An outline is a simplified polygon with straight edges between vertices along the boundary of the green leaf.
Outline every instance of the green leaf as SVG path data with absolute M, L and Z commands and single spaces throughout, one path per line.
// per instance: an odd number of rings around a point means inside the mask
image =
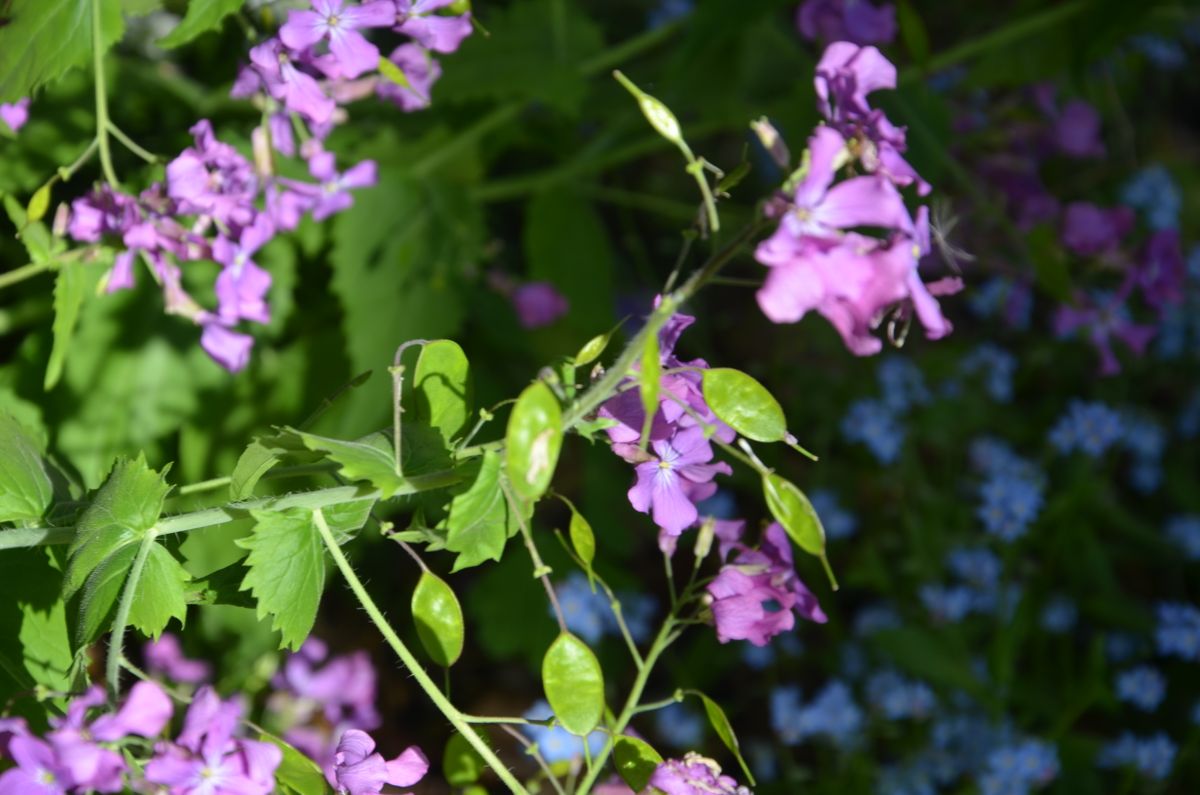
M 121 0 L 11 0 L 0 8 L 0 12 L 9 23 L 0 28 L 0 102 L 13 102 L 23 97 L 32 95 L 37 88 L 57 78 L 70 69 L 90 62 L 92 57 L 92 10 L 94 5 L 100 15 L 101 45 L 104 50 L 120 39 L 124 31 Z
M 35 521 L 44 514 L 52 499 L 53 491 L 49 475 L 41 455 L 41 445 L 16 419 L 7 413 L 0 413 L 0 522 L 11 521 Z
M 446 549 L 459 553 L 453 567 L 454 571 L 478 565 L 487 560 L 500 560 L 507 540 L 518 528 L 501 486 L 502 460 L 497 452 L 489 450 L 484 455 L 472 485 L 465 491 L 455 496 L 451 502 L 446 523 L 447 528 Z
M 526 388 L 519 397 L 509 418 L 505 443 L 507 477 L 515 493 L 523 499 L 532 501 L 544 494 L 553 477 L 562 443 L 562 420 L 561 409 L 555 396 L 544 382 L 538 381 Z
M 644 423 L 641 432 L 641 442 L 644 449 L 654 417 L 658 410 L 658 402 L 661 389 L 662 370 L 658 334 L 651 334 L 647 338 L 642 351 L 639 378 L 639 392 L 644 415 Z
M 598 726 L 603 715 L 605 705 L 603 676 L 599 662 L 588 646 L 574 635 L 564 632 L 558 636 L 545 655 L 542 667 L 543 688 L 548 702 L 558 720 L 567 731 L 579 736 L 585 736 Z
M 44 379 L 44 389 L 48 391 L 56 385 L 61 375 L 64 362 L 69 349 L 82 304 L 87 293 L 90 281 L 82 265 L 75 263 L 68 263 L 59 269 L 56 279 L 54 297 L 53 344 Z
M 309 509 L 291 508 L 280 511 L 256 510 L 250 512 L 256 522 L 252 535 L 234 542 L 249 551 L 245 564 L 248 569 L 240 589 L 250 590 L 257 601 L 256 614 L 261 619 L 269 614 L 273 617 L 273 627 L 281 633 L 281 646 L 297 650 L 312 630 L 324 585 L 326 572 L 325 549 Z M 332 531 L 343 534 L 358 528 L 364 521 L 371 505 L 365 500 L 366 512 L 358 502 L 325 510 L 324 515 Z
M 1033 263 L 1036 283 L 1047 295 L 1061 302 L 1069 302 L 1072 298 L 1072 282 L 1066 255 L 1058 239 L 1058 235 L 1054 227 L 1048 224 L 1041 224 L 1026 235 L 1031 259 Z
M 615 329 L 604 334 L 596 335 L 581 347 L 577 354 L 573 357 L 573 361 L 576 366 L 583 366 L 589 364 L 597 359 L 604 351 L 607 347 Z
M 773 473 L 763 476 L 763 485 L 764 495 L 770 512 L 783 527 L 791 539 L 802 549 L 812 555 L 823 558 L 825 554 L 825 534 L 823 526 L 815 510 L 806 495 L 792 483 L 779 475 Z
M 464 641 L 464 623 L 462 609 L 454 592 L 446 582 L 427 570 L 420 578 L 412 598 L 412 611 L 419 640 L 435 664 L 444 667 L 452 666 L 462 653 Z
M 331 791 L 319 766 L 312 760 L 284 740 L 266 731 L 260 731 L 258 739 L 276 745 L 282 751 L 282 760 L 274 772 L 274 777 L 277 783 L 288 788 L 299 795 L 328 795 Z
M 393 446 L 389 437 L 380 431 L 354 441 L 333 439 L 292 429 L 286 429 L 298 437 L 308 449 L 326 454 L 328 458 L 340 465 L 340 474 L 350 481 L 365 481 L 380 491 L 382 497 L 386 499 L 407 488 L 409 481 L 395 472 Z
M 172 618 L 177 618 L 182 626 L 185 622 L 187 605 L 186 588 L 190 580 L 190 575 L 162 544 L 155 543 L 151 548 L 140 578 L 136 584 L 135 595 L 128 621 L 146 636 L 157 639 Z
M 928 63 L 930 52 L 930 47 L 928 33 L 919 12 L 915 9 L 910 0 L 899 0 L 897 7 L 897 19 L 901 38 L 914 63 L 921 65 Z
M 616 769 L 623 781 L 635 792 L 641 792 L 647 785 L 657 766 L 663 762 L 662 756 L 651 746 L 641 739 L 626 735 L 617 737 L 613 750 L 613 758 Z
M 414 386 L 418 416 L 430 426 L 439 430 L 447 444 L 462 431 L 471 415 L 469 364 L 466 356 L 458 344 L 450 340 L 435 340 L 423 346 L 415 368 Z
M 520 0 L 504 10 L 494 8 L 485 20 L 492 36 L 471 36 L 454 56 L 444 63 L 445 73 L 435 89 L 439 101 L 459 101 L 483 98 L 532 100 L 577 115 L 587 95 L 588 82 L 579 67 L 587 58 L 601 49 L 603 41 L 599 28 L 584 15 L 579 4 L 557 2 L 553 0 Z
M 26 219 L 27 223 L 32 223 L 40 221 L 45 215 L 49 207 L 51 196 L 51 189 L 49 184 L 44 184 L 32 196 L 26 208 Z
M 476 782 L 486 769 L 486 763 L 473 746 L 460 734 L 454 732 L 447 743 L 443 756 L 443 775 L 452 787 L 466 787 Z M 484 732 L 483 740 L 490 745 L 490 740 Z M 475 731 L 481 731 L 478 726 Z
M 755 780 L 740 751 L 739 742 L 723 709 L 716 702 L 700 691 L 691 690 L 687 692 L 698 697 L 701 701 L 711 726 L 728 749 L 736 758 L 750 785 L 755 786 Z
M 189 0 L 187 12 L 180 24 L 164 37 L 158 40 L 158 45 L 166 49 L 177 47 L 189 42 L 204 33 L 218 28 L 226 16 L 239 11 L 246 0 Z
M 188 603 L 208 605 L 228 605 L 253 609 L 256 603 L 251 594 L 239 589 L 245 574 L 245 570 L 241 558 L 201 578 L 194 579 L 189 583 L 186 596 Z
M 4 583 L 6 597 L 0 604 L 0 702 L 7 703 L 19 691 L 27 691 L 39 684 L 58 692 L 70 691 L 70 674 L 73 658 L 64 605 L 59 596 L 61 589 L 61 575 L 55 555 L 59 550 L 47 547 L 8 550 L 0 554 L 0 582 Z
M 773 442 L 783 440 L 787 435 L 786 420 L 780 404 L 763 385 L 749 375 L 735 369 L 725 368 L 704 369 L 702 377 L 702 387 L 705 400 L 716 416 L 742 436 L 754 441 Z
M 101 564 L 123 550 L 132 550 L 152 529 L 161 515 L 162 505 L 169 488 L 164 478 L 165 472 L 155 472 L 148 467 L 143 456 L 133 460 L 124 459 L 117 463 L 78 521 L 75 536 L 68 550 L 68 564 L 64 581 L 64 598 L 70 599 Z
M 260 479 L 279 462 L 282 450 L 269 446 L 259 439 L 255 439 L 246 448 L 238 459 L 230 479 L 230 497 L 235 501 L 249 498 Z
M 571 506 L 572 513 L 569 525 L 569 536 L 574 550 L 584 565 L 585 571 L 591 583 L 595 577 L 592 567 L 595 554 L 595 538 L 592 528 L 586 518 Z

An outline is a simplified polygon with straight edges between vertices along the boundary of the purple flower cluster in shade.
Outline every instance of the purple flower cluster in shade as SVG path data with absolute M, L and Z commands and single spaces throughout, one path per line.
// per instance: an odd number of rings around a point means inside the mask
M 666 795 L 752 795 L 747 787 L 738 785 L 735 779 L 722 773 L 720 766 L 714 761 L 690 751 L 681 759 L 669 759 L 659 764 L 649 779 L 649 787 Z
M 351 730 L 370 731 L 382 724 L 376 708 L 377 676 L 369 655 L 364 651 L 331 656 L 325 643 L 314 636 L 304 642 L 299 652 L 289 655 L 271 683 L 274 689 L 266 708 L 286 740 L 315 761 L 325 771 L 330 783 L 334 783 L 339 738 Z
M 29 108 L 30 102 L 29 98 L 23 98 L 14 103 L 0 103 L 0 123 L 6 125 L 12 133 L 16 133 L 27 123 L 29 116 Z
M 824 624 L 827 620 L 815 596 L 800 579 L 795 570 L 790 541 L 781 525 L 774 523 L 768 526 L 758 548 L 747 546 L 732 533 L 740 533 L 743 523 L 729 522 L 717 530 L 723 548 L 733 552 L 715 578 L 706 586 L 718 639 L 722 644 L 734 640 L 745 640 L 757 646 L 766 646 L 773 637 L 794 628 L 796 614 L 811 621 Z
M 106 185 L 73 202 L 68 232 L 79 243 L 111 242 L 121 249 L 106 279 L 109 292 L 133 286 L 135 265 L 142 260 L 163 290 L 167 312 L 184 317 L 201 327 L 200 345 L 223 367 L 235 372 L 247 366 L 254 338 L 240 329 L 243 323 L 265 324 L 271 320 L 267 297 L 272 282 L 270 274 L 255 262 L 255 254 L 281 232 L 294 230 L 306 213 L 318 222 L 353 205 L 351 190 L 373 186 L 377 178 L 376 164 L 368 160 L 339 171 L 335 156 L 323 146 L 328 134 L 347 117 L 341 105 L 374 93 L 410 112 L 429 105 L 429 89 L 441 71 L 429 52 L 452 53 L 471 30 L 470 14 L 446 15 L 439 13 L 451 0 L 372 0 L 360 3 L 343 0 L 312 0 L 311 9 L 291 11 L 278 36 L 253 47 L 230 92 L 235 98 L 256 98 L 265 108 L 266 122 L 252 131 L 253 161 L 216 137 L 210 122 L 201 119 L 191 130 L 195 142 L 167 165 L 165 184 L 155 184 L 135 198 Z M 205 309 L 182 286 L 181 264 L 200 260 L 214 260 L 221 268 L 215 284 L 217 308 Z M 411 39 L 394 49 L 388 74 L 403 75 L 401 83 L 382 75 L 380 52 L 361 31 L 384 27 Z M 276 155 L 304 158 L 310 178 L 302 180 L 278 177 Z M 304 143 L 297 146 L 296 131 L 303 132 Z
M 643 450 L 639 444 L 645 417 L 639 389 L 627 388 L 605 402 L 598 411 L 598 416 L 614 423 L 606 429 L 613 452 L 635 466 L 635 482 L 628 492 L 629 501 L 637 511 L 650 514 L 660 530 L 659 547 L 672 555 L 679 536 L 700 519 L 696 504 L 713 496 L 717 488 L 713 480 L 717 474 L 731 474 L 731 467 L 725 462 L 715 462 L 708 429 L 722 442 L 734 440 L 735 432 L 718 419 L 704 401 L 699 371 L 709 366 L 702 360 L 683 361 L 675 356 L 674 348 L 682 332 L 695 321 L 691 316 L 675 313 L 659 332 L 660 358 L 664 374 L 661 380 L 659 402 L 651 421 L 647 448 Z M 631 379 L 625 385 L 631 387 L 635 382 Z
M 889 2 L 876 7 L 871 0 L 805 0 L 798 9 L 796 15 L 796 24 L 802 35 L 807 39 L 827 42 L 846 41 L 861 45 L 890 43 L 895 37 L 897 30 L 895 6 Z
M 173 714 L 172 702 L 157 684 L 141 681 L 133 687 L 118 711 L 88 719 L 88 713 L 106 703 L 104 689 L 97 685 L 70 701 L 64 717 L 51 718 L 49 731 L 42 737 L 35 736 L 21 718 L 0 718 L 0 759 L 10 759 L 14 765 L 0 774 L 0 795 L 63 795 L 67 793 L 112 793 L 125 791 L 130 769 L 114 744 L 131 735 L 154 739 L 165 727 Z
M 145 764 L 144 777 L 147 782 L 159 785 L 172 795 L 266 795 L 275 791 L 274 773 L 282 760 L 282 750 L 273 743 L 246 739 L 238 736 L 244 710 L 243 704 L 238 699 L 222 700 L 211 687 L 206 686 L 197 692 L 186 714 L 181 732 L 173 741 L 157 743 L 154 756 Z
M 757 298 L 763 313 L 775 323 L 794 323 L 814 309 L 836 328 L 848 348 L 857 355 L 872 355 L 882 350 L 882 341 L 873 334 L 890 315 L 893 324 L 904 325 L 914 312 L 931 340 L 945 336 L 952 330 L 934 295 L 955 293 L 962 287 L 959 279 L 946 279 L 927 285 L 919 274 L 919 261 L 931 251 L 927 206 L 912 215 L 900 191 L 911 186 L 924 198 L 932 189 L 905 160 L 906 133 L 866 100 L 873 91 L 896 87 L 896 68 L 876 48 L 839 40 L 828 46 L 816 67 L 815 88 L 825 121 L 811 136 L 802 164 L 785 187 L 791 195 L 779 197 L 770 210 L 781 220 L 776 231 L 756 248 L 756 258 L 769 272 Z M 856 175 L 838 181 L 838 172 L 850 165 Z M 864 227 L 883 231 L 881 236 L 864 234 Z
M 212 667 L 207 661 L 191 659 L 185 656 L 178 638 L 170 633 L 165 633 L 157 639 L 146 644 L 143 648 L 143 660 L 148 671 L 174 682 L 186 684 L 200 684 L 210 681 L 212 674 Z

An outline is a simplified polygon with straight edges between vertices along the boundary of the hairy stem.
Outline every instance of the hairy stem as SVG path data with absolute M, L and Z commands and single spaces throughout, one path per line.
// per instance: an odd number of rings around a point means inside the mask
M 357 599 L 388 644 L 397 655 L 426 695 L 494 771 L 509 790 L 516 795 L 528 795 L 527 791 L 466 720 L 462 714 L 444 695 L 393 629 L 361 583 L 335 539 L 321 511 L 318 507 L 313 512 L 314 522 L 332 558 Z

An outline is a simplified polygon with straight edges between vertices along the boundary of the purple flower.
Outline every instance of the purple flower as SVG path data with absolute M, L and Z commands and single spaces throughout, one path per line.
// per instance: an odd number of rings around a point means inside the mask
M 455 0 L 394 0 L 395 12 L 395 29 L 411 37 L 419 44 L 427 49 L 442 53 L 451 53 L 458 49 L 463 39 L 470 35 L 472 28 L 469 12 L 454 16 L 437 15 L 433 12 L 452 4 Z
M 99 717 L 92 723 L 89 732 L 94 739 L 107 742 L 114 742 L 130 735 L 135 735 L 149 738 L 157 736 L 169 723 L 174 711 L 173 703 L 159 684 L 141 680 L 131 688 L 122 705 L 116 713 Z
M 667 795 L 751 795 L 748 788 L 738 785 L 734 779 L 721 773 L 721 767 L 714 761 L 692 752 L 688 752 L 682 760 L 670 759 L 659 764 L 650 778 L 648 783 L 650 787 Z
M 1062 243 L 1074 253 L 1085 256 L 1105 253 L 1114 248 L 1119 240 L 1131 230 L 1135 219 L 1134 213 L 1129 207 L 1120 206 L 1108 210 L 1089 202 L 1074 202 L 1066 206 L 1061 233 Z
M 360 4 L 347 5 L 345 0 L 312 0 L 312 11 L 291 11 L 286 22 L 278 32 L 283 43 L 294 50 L 301 51 L 327 39 L 330 52 L 335 60 L 337 76 L 352 79 L 376 68 L 380 57 L 378 49 L 364 38 L 359 29 L 390 26 L 394 19 L 394 8 L 388 0 L 373 0 Z
M 215 289 L 219 304 L 218 314 L 222 322 L 232 325 L 243 319 L 261 323 L 270 322 L 270 311 L 265 300 L 271 281 L 271 276 L 250 258 L 275 235 L 275 228 L 269 215 L 264 213 L 257 216 L 252 224 L 242 230 L 237 243 L 222 235 L 218 236 L 212 246 L 213 258 L 224 266 L 216 280 Z
M 29 115 L 28 110 L 30 103 L 30 98 L 23 98 L 14 103 L 10 104 L 4 103 L 0 103 L 0 122 L 8 126 L 13 133 L 16 133 L 28 120 Z
M 767 528 L 759 550 L 737 543 L 735 555 L 707 586 L 718 639 L 722 644 L 734 640 L 747 640 L 757 646 L 765 646 L 772 637 L 793 628 L 795 621 L 794 612 L 811 621 L 824 624 L 827 620 L 815 597 L 796 574 L 789 540 L 781 525 L 774 523 Z
M 308 159 L 310 174 L 320 181 L 319 185 L 287 181 L 293 192 L 310 200 L 312 204 L 312 216 L 314 220 L 321 221 L 354 205 L 349 189 L 370 187 L 375 185 L 377 180 L 377 166 L 373 160 L 365 160 L 353 166 L 344 173 L 337 173 L 334 154 L 320 149 Z
M 1059 306 L 1054 319 L 1055 333 L 1061 337 L 1085 328 L 1089 339 L 1101 357 L 1099 373 L 1103 375 L 1113 375 L 1120 372 L 1121 366 L 1112 348 L 1112 338 L 1120 339 L 1138 358 L 1143 355 L 1156 330 L 1154 326 L 1134 323 L 1130 318 L 1126 303 L 1132 283 L 1128 282 L 1117 291 L 1109 295 L 1102 294 L 1077 296 L 1076 306 Z
M 399 787 L 408 787 L 420 781 L 428 771 L 429 763 L 424 754 L 415 746 L 410 747 L 393 760 L 386 760 L 378 753 L 374 752 L 376 742 L 362 730 L 350 729 L 343 734 L 338 744 L 335 759 L 335 781 L 340 795 L 378 795 L 386 784 Z
M 810 40 L 822 40 L 827 42 L 847 41 L 860 45 L 888 43 L 894 39 L 897 31 L 895 8 L 890 2 L 876 8 L 869 0 L 806 0 L 797 11 L 796 23 L 803 36 Z
M 147 762 L 144 772 L 146 781 L 166 787 L 172 795 L 267 795 L 275 790 L 274 772 L 282 760 L 282 751 L 272 743 L 235 738 L 235 731 L 242 717 L 242 706 L 236 701 L 223 702 L 209 686 L 198 691 L 186 716 L 183 728 L 175 742 L 157 744 L 155 756 Z
M 1106 149 L 1100 139 L 1100 116 L 1091 105 L 1081 100 L 1071 100 L 1063 108 L 1054 121 L 1054 139 L 1057 146 L 1063 154 L 1076 158 L 1100 157 L 1104 155 Z
M 0 795 L 65 795 L 75 783 L 72 773 L 49 744 L 37 738 L 24 734 L 19 734 L 9 739 L 7 752 L 16 766 L 0 774 Z
M 337 105 L 324 92 L 312 76 L 298 69 L 292 57 L 277 39 L 271 39 L 249 50 L 253 70 L 259 75 L 268 94 L 285 105 L 287 109 L 300 114 L 318 124 L 329 123 Z
M 202 324 L 201 346 L 215 361 L 230 372 L 238 372 L 247 365 L 253 345 L 253 337 L 233 331 L 213 318 Z
M 143 648 L 143 656 L 147 669 L 154 673 L 160 674 L 173 681 L 188 684 L 199 684 L 208 680 L 212 673 L 211 665 L 205 661 L 189 659 L 184 655 L 177 637 L 170 633 L 165 633 L 156 640 L 149 642 Z
M 515 288 L 511 295 L 511 299 L 522 326 L 528 329 L 538 328 L 552 324 L 568 312 L 570 306 L 567 300 L 550 282 L 530 282 Z
M 253 220 L 255 211 L 253 205 L 258 189 L 257 180 L 251 163 L 231 146 L 215 139 L 210 122 L 203 119 L 191 128 L 196 145 L 187 149 L 168 165 L 166 171 L 169 197 L 179 202 L 181 213 L 207 215 L 227 226 L 245 226 Z
M 636 511 L 651 514 L 656 524 L 669 535 L 678 536 L 698 519 L 698 512 L 694 503 L 710 497 L 716 488 L 712 481 L 716 474 L 733 474 L 730 466 L 724 462 L 711 463 L 714 454 L 702 428 L 694 427 L 678 431 L 669 439 L 651 441 L 653 457 L 635 467 L 636 481 L 627 496 Z
M 1148 304 L 1161 312 L 1167 305 L 1182 303 L 1187 275 L 1187 266 L 1181 250 L 1179 232 L 1173 229 L 1163 229 L 1152 234 L 1143 248 L 1134 278 Z
M 440 64 L 423 48 L 415 44 L 409 43 L 398 46 L 389 56 L 389 60 L 397 66 L 408 81 L 408 86 L 402 86 L 390 80 L 382 79 L 378 82 L 376 90 L 379 96 L 393 102 L 406 112 L 410 112 L 426 108 L 430 105 L 432 86 L 441 75 L 442 71 Z

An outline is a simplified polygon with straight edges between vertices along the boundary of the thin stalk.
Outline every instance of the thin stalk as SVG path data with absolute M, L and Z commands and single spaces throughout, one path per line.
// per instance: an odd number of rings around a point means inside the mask
M 109 131 L 116 138 L 130 151 L 151 165 L 159 162 L 159 158 L 142 147 L 134 141 L 117 126 L 109 120 L 107 127 Z
M 127 625 L 138 585 L 151 549 L 156 542 L 157 531 L 150 529 L 143 538 L 127 576 L 112 627 L 106 662 L 106 678 L 109 691 L 114 699 L 120 694 L 119 681 L 124 633 Z
M 656 711 L 670 706 L 682 702 L 683 698 L 682 691 L 678 691 L 669 698 L 658 701 L 643 704 L 635 708 L 634 714 L 642 714 L 648 712 Z
M 31 263 L 0 275 L 0 289 L 7 287 L 46 271 L 54 269 L 59 263 L 54 260 L 48 260 L 46 261 Z
M 113 167 L 110 142 L 108 138 L 110 123 L 108 112 L 104 66 L 103 59 L 104 55 L 101 25 L 100 0 L 92 0 L 92 38 L 97 139 L 102 170 L 105 178 L 111 187 L 119 189 L 119 183 Z
M 519 730 L 507 725 L 501 725 L 500 728 L 519 742 L 524 748 L 529 756 L 533 757 L 544 775 L 554 788 L 558 795 L 568 795 L 544 758 L 538 750 L 535 744 L 523 735 Z
M 317 474 L 336 471 L 338 465 L 322 462 L 320 463 L 307 464 L 285 467 L 270 471 L 263 475 L 262 479 L 278 479 L 290 477 L 298 477 L 310 474 Z M 181 486 L 176 492 L 176 496 L 184 496 L 213 490 L 229 486 L 232 480 L 231 476 L 224 476 Z
M 529 527 L 520 511 L 519 506 L 507 483 L 502 481 L 501 486 L 510 510 L 516 517 L 520 531 L 534 567 L 534 575 L 540 579 L 547 594 L 561 632 L 568 633 L 568 628 L 555 591 L 548 577 L 549 568 L 542 559 L 535 544 Z
M 612 728 L 612 732 L 595 760 L 595 764 L 586 774 L 575 790 L 575 795 L 587 795 L 590 791 L 613 749 L 614 738 L 624 733 L 638 706 L 651 672 L 659 657 L 678 636 L 673 634 L 674 620 L 673 616 L 668 616 L 663 623 L 646 657 L 645 665 L 639 670 L 623 708 Z
M 636 667 L 640 669 L 644 665 L 644 661 L 630 632 L 624 618 L 620 603 L 612 589 L 602 577 L 591 568 L 585 565 L 568 543 L 560 531 L 556 530 L 555 535 L 566 552 L 581 570 L 590 571 L 592 579 L 601 586 L 608 598 L 610 609 L 618 626 L 620 632 L 634 661 Z M 558 496 L 570 505 L 570 501 L 560 495 Z
M 417 684 L 454 727 L 480 755 L 512 793 L 516 795 L 528 795 L 527 791 L 466 720 L 462 714 L 443 694 L 412 653 L 399 637 L 368 593 L 335 540 L 321 510 L 317 508 L 313 512 L 314 522 L 330 554 L 339 570 L 366 613 L 389 645 L 412 675 Z
M 81 167 L 94 156 L 97 151 L 99 146 L 99 139 L 94 137 L 82 154 L 69 166 L 58 168 L 58 174 L 60 179 L 65 182 L 70 180 Z

